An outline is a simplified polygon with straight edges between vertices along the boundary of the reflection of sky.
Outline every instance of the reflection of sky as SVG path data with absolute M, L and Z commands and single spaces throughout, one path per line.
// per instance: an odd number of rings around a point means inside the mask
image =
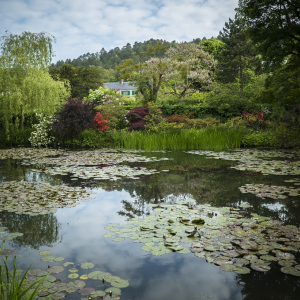
M 70 261 L 78 265 L 83 262 L 93 262 L 95 266 L 94 270 L 99 269 L 129 280 L 130 286 L 122 291 L 122 299 L 157 299 L 175 299 L 243 299 L 240 293 L 241 287 L 237 285 L 235 274 L 221 271 L 215 265 L 206 263 L 204 259 L 197 258 L 194 254 L 183 255 L 185 254 L 172 253 L 157 257 L 141 250 L 143 244 L 134 243 L 129 238 L 122 242 L 114 242 L 109 238 L 103 237 L 108 231 L 103 228 L 109 223 L 116 223 L 125 224 L 125 217 L 116 214 L 123 208 L 120 200 L 132 200 L 129 194 L 124 191 L 118 191 L 108 192 L 100 189 L 96 190 L 95 199 L 85 202 L 73 208 L 66 208 L 58 210 L 56 216 L 61 226 L 60 233 L 62 239 L 50 248 L 42 247 L 37 251 L 32 250 L 20 251 L 20 260 L 28 265 L 34 261 L 34 267 L 46 268 L 48 264 L 52 265 L 64 263 L 45 263 L 40 261 L 39 250 L 51 250 L 55 257 L 64 257 L 66 261 Z M 80 299 L 72 293 L 67 299 Z M 87 274 L 89 270 L 81 270 L 79 274 Z

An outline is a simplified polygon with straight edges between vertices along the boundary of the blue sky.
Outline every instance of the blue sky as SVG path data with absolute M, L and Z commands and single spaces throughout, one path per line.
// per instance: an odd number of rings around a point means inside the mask
M 234 10 L 238 5 L 238 0 L 126 0 L 0 0 L 0 36 L 3 36 L 6 30 L 18 35 L 24 31 L 36 32 L 48 32 L 57 39 L 54 45 L 55 56 L 53 62 L 69 58 L 73 59 L 88 52 L 92 53 L 100 51 L 103 47 L 107 51 L 116 47 L 122 47 L 129 43 L 133 45 L 135 41 L 142 42 L 151 38 L 177 42 L 190 41 L 195 38 L 216 37 L 228 19 L 234 17 Z

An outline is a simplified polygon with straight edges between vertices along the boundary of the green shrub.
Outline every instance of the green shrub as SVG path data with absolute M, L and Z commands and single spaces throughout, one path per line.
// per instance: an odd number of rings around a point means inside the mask
M 244 136 L 241 142 L 244 147 L 268 147 L 281 146 L 279 145 L 281 144 L 277 143 L 276 138 L 273 132 L 269 131 L 263 131 L 259 132 L 253 132 L 248 134 Z
M 31 128 L 26 128 L 22 129 L 17 129 L 9 133 L 9 137 L 3 129 L 0 133 L 0 146 L 5 146 L 9 147 L 14 146 L 30 146 L 29 137 L 30 139 L 31 132 L 34 130 Z
M 65 142 L 66 147 L 67 146 L 77 146 L 82 147 L 93 148 L 107 146 L 106 136 L 107 136 L 105 132 L 100 132 L 93 129 L 86 129 L 80 133 L 76 139 L 70 139 Z

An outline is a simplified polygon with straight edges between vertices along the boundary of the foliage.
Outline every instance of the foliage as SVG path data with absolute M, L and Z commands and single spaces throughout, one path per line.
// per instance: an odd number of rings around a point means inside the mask
M 135 42 L 132 46 L 129 42 L 123 48 L 116 47 L 108 51 L 103 48 L 98 52 L 94 53 L 87 53 L 82 55 L 75 59 L 66 59 L 65 61 L 61 60 L 56 63 L 51 65 L 51 68 L 56 67 L 58 68 L 64 64 L 70 64 L 74 67 L 85 67 L 92 66 L 101 67 L 104 69 L 110 69 L 110 71 L 127 59 L 132 59 L 135 64 L 148 60 L 152 57 L 156 55 L 161 55 L 158 50 L 155 54 L 154 52 L 148 50 L 154 47 L 158 44 L 161 44 L 169 48 L 172 43 L 162 40 L 155 39 L 151 39 L 143 42 Z M 111 81 L 118 81 L 119 77 L 115 80 L 108 80 Z
M 12 68 L 19 67 L 28 68 L 28 67 L 40 69 L 46 69 L 49 65 L 54 54 L 53 55 L 52 43 L 55 42 L 55 38 L 51 35 L 43 32 L 39 33 L 24 32 L 20 35 L 13 34 L 6 31 L 4 36 L 1 37 L 1 55 L 6 58 L 5 63 L 6 63 L 5 67 Z
M 241 129 L 237 129 L 233 128 L 229 129 L 225 127 L 219 126 L 217 127 L 210 127 L 203 129 L 193 129 L 175 130 L 152 132 L 145 132 L 141 131 L 127 132 L 122 132 L 122 142 L 118 141 L 118 145 L 120 148 L 131 149 L 140 149 L 148 151 L 157 150 L 197 150 L 197 149 L 221 151 L 226 149 L 239 148 L 241 145 L 241 141 L 245 131 Z
M 146 130 L 150 132 L 157 132 L 161 123 L 165 121 L 162 115 L 162 113 L 155 103 L 151 102 L 149 102 L 148 105 L 149 114 L 144 117 L 146 118 L 144 118 L 146 122 L 145 127 Z
M 245 30 L 244 20 L 236 13 L 234 20 L 230 19 L 229 18 L 229 22 L 226 22 L 222 32 L 220 34 L 221 39 L 224 44 L 223 49 L 217 56 L 218 62 L 218 67 L 217 71 L 218 79 L 223 83 L 230 83 L 235 82 L 237 77 L 240 86 L 240 90 L 243 96 L 244 87 L 247 83 L 247 77 L 245 71 L 246 69 L 257 68 L 259 61 L 257 58 L 256 53 L 253 47 L 246 37 Z
M 119 100 L 118 97 L 119 95 L 114 90 L 107 88 L 103 87 L 99 87 L 98 89 L 89 91 L 89 95 L 85 98 L 86 100 L 91 102 L 96 105 L 99 104 L 106 104 L 114 102 L 115 100 Z
M 221 53 L 224 47 L 224 43 L 218 39 L 212 38 L 208 39 L 202 39 L 199 44 L 203 49 L 206 53 L 207 52 L 215 58 Z
M 262 131 L 260 132 L 253 132 L 248 134 L 243 137 L 242 142 L 241 142 L 244 147 L 264 147 L 275 146 L 279 147 L 281 145 L 277 143 L 276 142 L 275 135 L 269 131 Z
M 247 126 L 251 128 L 252 129 L 257 130 L 265 127 L 266 123 L 265 124 L 265 120 L 263 116 L 263 113 L 261 112 L 257 114 L 247 112 L 243 112 L 241 116 L 246 120 L 247 124 Z
M 136 130 L 144 130 L 145 128 L 146 122 L 145 118 L 149 113 L 149 109 L 147 104 L 141 107 L 136 107 L 128 112 L 126 116 L 126 117 L 129 122 L 130 126 L 128 129 L 129 131 Z
M 36 124 L 32 125 L 33 131 L 32 131 L 29 139 L 28 139 L 32 147 L 39 147 L 43 146 L 46 147 L 50 145 L 55 141 L 54 137 L 50 135 L 52 121 L 52 117 L 48 118 L 44 116 L 42 115 L 44 114 L 37 114 L 38 119 L 40 120 L 38 124 Z
M 0 120 L 3 124 L 8 139 L 11 138 L 9 134 L 18 128 L 23 128 L 25 119 L 37 113 L 42 113 L 49 116 L 53 114 L 56 109 L 56 105 L 65 100 L 68 95 L 68 91 L 61 82 L 54 81 L 48 73 L 46 68 L 52 56 L 52 48 L 51 43 L 52 39 L 44 34 L 36 34 L 25 32 L 20 35 L 8 34 L 2 38 L 0 64 Z
M 52 68 L 49 72 L 53 79 L 61 81 L 65 83 L 67 82 L 70 84 L 71 92 L 71 97 L 84 97 L 88 95 L 90 89 L 96 89 L 103 84 L 103 70 L 99 67 L 92 66 L 84 67 L 74 67 L 69 64 L 65 64 L 58 68 Z
M 93 125 L 93 121 L 96 114 L 96 110 L 94 108 L 91 103 L 84 103 L 82 98 L 69 98 L 67 103 L 62 104 L 60 108 L 53 118 L 52 129 L 53 135 L 60 141 L 65 141 L 69 139 L 76 138 L 83 130 L 91 128 Z
M 8 256 L 6 256 L 5 259 L 2 259 L 2 263 L 0 265 L 0 298 L 7 300 L 32 300 L 36 298 L 39 291 L 41 285 L 47 276 L 42 277 L 29 283 L 27 280 L 27 275 L 30 269 L 30 266 L 22 275 L 22 271 L 20 268 L 20 264 L 16 266 L 16 256 L 14 256 L 13 263 L 13 269 L 11 272 L 8 268 Z M 5 241 L 0 249 L 0 256 L 1 254 L 5 243 Z
M 30 146 L 29 138 L 30 138 L 32 130 L 34 130 L 30 127 L 25 127 L 22 129 L 17 129 L 10 133 L 8 138 L 6 133 L 5 130 L 0 130 L 0 147 L 3 146 L 11 146 L 9 147 L 16 146 Z
M 299 12 L 300 8 L 300 3 L 296 0 L 263 0 L 259 1 L 253 0 L 239 0 L 239 11 L 245 21 L 247 28 L 247 32 L 260 53 L 263 57 L 264 63 L 272 67 L 279 66 L 285 59 L 290 54 L 293 58 L 295 65 L 299 65 L 300 47 L 300 39 L 299 35 L 300 29 L 300 16 Z
M 106 125 L 107 121 L 108 120 L 104 120 L 103 116 L 99 113 L 101 112 L 97 112 L 95 117 L 94 118 L 93 122 L 94 128 L 98 131 L 103 132 L 101 131 L 106 131 L 108 129 Z
M 107 139 L 107 135 L 104 133 L 95 130 L 91 128 L 90 129 L 86 129 L 84 130 L 75 138 L 67 140 L 65 143 L 66 146 L 75 146 L 93 148 L 104 146 L 108 146 Z
M 178 96 L 180 100 L 188 94 L 192 94 L 201 90 L 208 90 L 213 80 L 213 71 L 215 67 L 215 61 L 211 55 L 203 50 L 202 47 L 193 43 L 179 43 L 181 44 L 176 44 L 167 51 L 166 54 L 171 69 L 167 75 L 166 85 L 171 89 L 173 94 Z

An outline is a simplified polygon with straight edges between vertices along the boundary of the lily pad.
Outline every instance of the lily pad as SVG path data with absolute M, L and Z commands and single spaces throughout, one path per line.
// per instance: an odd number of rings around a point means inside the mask
M 93 263 L 85 262 L 87 263 L 83 263 L 81 264 L 81 268 L 86 269 L 90 269 L 94 267 L 94 264 Z
M 52 266 L 47 269 L 47 272 L 52 273 L 59 273 L 63 272 L 65 268 L 62 266 L 56 265 L 58 266 Z
M 281 272 L 282 272 L 286 274 L 288 274 L 299 277 L 300 275 L 300 270 L 297 269 L 293 267 L 283 267 L 281 268 Z

